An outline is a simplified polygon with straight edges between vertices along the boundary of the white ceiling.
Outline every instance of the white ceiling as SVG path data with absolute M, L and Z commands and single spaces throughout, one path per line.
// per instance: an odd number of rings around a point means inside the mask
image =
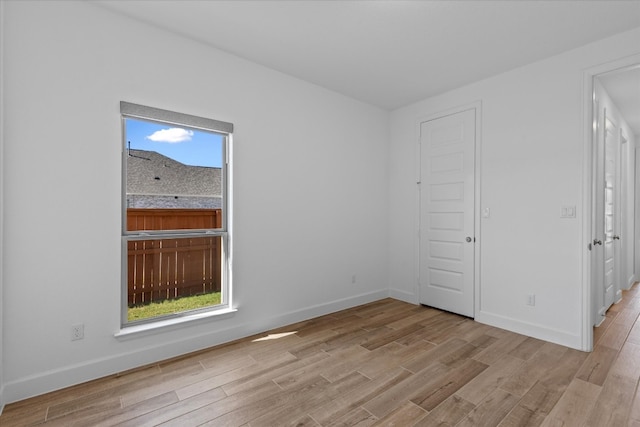
M 172 31 L 273 69 L 385 109 L 393 109 L 565 51 L 614 34 L 640 26 L 640 1 L 399 1 L 205 1 L 95 0 L 95 4 Z

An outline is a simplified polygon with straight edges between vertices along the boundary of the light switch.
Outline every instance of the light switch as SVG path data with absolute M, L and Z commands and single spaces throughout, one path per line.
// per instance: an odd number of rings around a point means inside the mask
M 489 218 L 490 216 L 490 208 L 485 207 L 485 208 L 482 209 L 482 218 Z
M 562 206 L 561 209 L 561 218 L 575 218 L 576 216 L 576 207 L 575 205 L 571 206 L 567 205 L 568 206 Z

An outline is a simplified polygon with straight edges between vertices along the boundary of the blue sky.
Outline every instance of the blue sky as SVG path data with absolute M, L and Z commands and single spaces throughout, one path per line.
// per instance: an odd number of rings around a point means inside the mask
M 185 164 L 195 166 L 222 167 L 222 145 L 223 137 L 217 134 L 168 124 L 162 124 L 127 118 L 126 125 L 125 150 L 127 142 L 131 142 L 130 148 L 157 152 Z

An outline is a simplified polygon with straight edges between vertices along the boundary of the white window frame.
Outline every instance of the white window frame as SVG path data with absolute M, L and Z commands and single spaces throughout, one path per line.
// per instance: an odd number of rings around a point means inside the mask
M 175 325 L 190 321 L 234 312 L 232 301 L 231 268 L 232 191 L 232 144 L 233 124 L 211 119 L 120 101 L 122 132 L 122 215 L 121 300 L 121 330 L 116 336 L 126 335 L 159 327 Z M 134 119 L 200 130 L 217 134 L 223 137 L 222 194 L 222 228 L 204 229 L 127 231 L 127 205 L 126 201 L 127 177 L 127 158 L 126 119 Z M 221 292 L 222 296 L 220 304 L 204 308 L 131 322 L 128 319 L 128 265 L 128 242 L 138 240 L 168 239 L 186 237 L 218 237 L 222 239 Z

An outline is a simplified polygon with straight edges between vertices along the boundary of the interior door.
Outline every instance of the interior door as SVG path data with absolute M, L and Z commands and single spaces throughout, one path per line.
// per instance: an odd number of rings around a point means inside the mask
M 474 197 L 475 175 L 476 109 L 469 110 L 423 122 L 420 128 L 420 221 L 419 269 L 420 303 L 470 317 L 474 317 L 474 272 L 475 252 Z
M 592 168 L 593 172 L 592 191 L 592 236 L 593 240 L 589 247 L 592 252 L 591 268 L 592 286 L 591 290 L 592 302 L 592 324 L 596 326 L 600 325 L 605 319 L 604 298 L 604 249 L 602 245 L 602 241 L 604 234 L 604 156 L 604 112 L 601 108 L 598 96 L 593 101 L 593 124 L 594 128 L 593 139 L 593 159 Z
M 616 291 L 616 286 L 619 281 L 619 273 L 617 267 L 619 246 L 616 242 L 620 239 L 617 231 L 619 227 L 618 220 L 618 166 L 619 148 L 617 134 L 618 136 L 617 126 L 607 117 L 605 109 L 604 142 L 604 238 L 603 242 L 604 250 L 604 309 L 605 311 L 614 303 Z

